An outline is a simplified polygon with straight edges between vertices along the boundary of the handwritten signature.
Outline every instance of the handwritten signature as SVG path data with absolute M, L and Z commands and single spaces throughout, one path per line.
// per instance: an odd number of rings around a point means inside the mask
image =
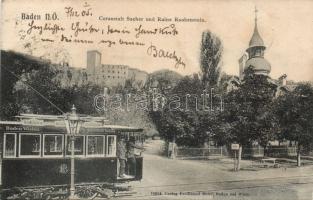
M 183 61 L 181 57 L 179 57 L 176 55 L 176 51 L 170 52 L 163 49 L 158 49 L 155 45 L 151 44 L 147 49 L 147 55 L 151 56 L 155 58 L 165 58 L 174 60 L 176 62 L 175 64 L 175 68 L 180 68 L 178 67 L 183 66 L 185 69 L 186 65 L 184 61 Z
M 163 35 L 170 35 L 174 36 L 178 34 L 178 30 L 176 28 L 175 24 L 171 24 L 168 26 L 163 27 L 159 28 L 149 29 L 142 28 L 144 27 L 140 24 L 137 28 L 133 29 L 135 30 L 135 37 L 138 38 L 142 35 L 158 35 L 156 34 Z

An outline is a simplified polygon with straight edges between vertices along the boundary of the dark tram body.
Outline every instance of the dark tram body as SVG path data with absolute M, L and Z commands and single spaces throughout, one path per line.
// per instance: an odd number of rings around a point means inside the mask
M 66 133 L 66 129 L 64 121 L 44 120 L 36 120 L 25 117 L 25 119 L 19 122 L 14 122 L 4 121 L 0 122 L 0 136 L 1 148 L 0 177 L 2 188 L 41 186 L 70 184 L 70 157 L 71 153 L 70 138 Z M 116 156 L 117 141 L 120 135 L 127 137 L 134 136 L 137 142 L 142 142 L 142 129 L 124 126 L 108 125 L 90 122 L 83 124 L 78 135 L 75 138 L 74 152 L 75 154 L 75 184 L 104 182 L 115 183 L 126 181 L 142 180 L 142 169 L 143 159 L 140 155 L 136 155 L 136 174 L 129 176 L 127 180 L 123 180 L 118 177 L 119 162 Z

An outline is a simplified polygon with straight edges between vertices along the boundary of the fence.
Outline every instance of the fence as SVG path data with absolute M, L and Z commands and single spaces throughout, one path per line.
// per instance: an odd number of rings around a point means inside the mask
M 219 157 L 228 156 L 228 152 L 226 148 L 227 147 L 214 147 L 212 148 L 177 148 L 175 157 L 179 159 L 208 159 L 214 157 Z
M 267 155 L 273 157 L 277 157 L 292 156 L 296 156 L 297 154 L 297 148 L 295 147 L 270 147 L 267 151 Z
M 176 158 L 181 159 L 205 159 L 216 158 L 229 157 L 233 157 L 233 151 L 232 151 L 225 146 L 220 147 L 200 148 L 192 148 L 182 147 L 176 148 L 175 155 Z M 264 155 L 271 157 L 282 157 L 295 156 L 297 152 L 297 148 L 295 147 L 271 147 L 267 149 L 266 148 L 266 152 L 264 152 L 264 148 L 260 147 L 247 148 L 243 148 L 242 151 L 242 157 L 250 158 L 253 157 L 264 157 Z

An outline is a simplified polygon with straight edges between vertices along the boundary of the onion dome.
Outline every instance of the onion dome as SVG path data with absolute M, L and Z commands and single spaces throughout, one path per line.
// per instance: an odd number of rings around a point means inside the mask
M 269 74 L 271 70 L 271 66 L 269 62 L 264 58 L 264 53 L 266 46 L 265 48 L 264 42 L 259 33 L 257 25 L 257 9 L 255 9 L 255 25 L 253 34 L 250 40 L 248 49 L 246 50 L 248 54 L 248 59 L 245 64 L 244 69 L 245 70 L 249 68 L 251 68 L 254 72 L 256 74 L 268 75 Z
M 270 64 L 265 58 L 259 57 L 255 57 L 248 60 L 247 61 L 245 65 L 245 69 L 252 68 L 255 74 L 262 74 L 266 75 L 270 73 L 271 69 L 271 65 Z

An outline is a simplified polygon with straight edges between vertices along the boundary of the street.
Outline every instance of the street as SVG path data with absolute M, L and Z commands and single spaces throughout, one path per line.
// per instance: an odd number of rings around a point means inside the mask
M 174 160 L 158 155 L 158 151 L 163 143 L 159 140 L 151 140 L 146 145 L 146 150 L 144 154 L 144 159 L 143 180 L 140 182 L 131 183 L 136 194 L 124 198 L 129 199 L 237 199 L 260 199 L 264 200 L 269 199 L 288 199 L 292 200 L 299 199 L 312 199 L 313 177 L 313 166 L 307 166 L 299 168 L 271 168 L 254 171 L 248 170 L 244 170 L 237 172 L 232 171 L 233 164 L 231 159 L 213 160 L 200 161 L 196 160 Z M 243 166 L 249 164 L 249 161 L 243 161 Z

